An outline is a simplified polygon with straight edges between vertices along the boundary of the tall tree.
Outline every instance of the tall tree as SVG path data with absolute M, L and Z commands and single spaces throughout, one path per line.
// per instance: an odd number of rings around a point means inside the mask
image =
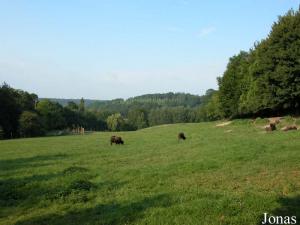
M 123 129 L 121 128 L 125 126 L 125 121 L 121 114 L 119 113 L 115 113 L 117 114 L 113 114 L 107 118 L 107 124 L 108 128 L 112 131 L 119 131 Z
M 133 109 L 129 111 L 128 116 L 129 123 L 136 129 L 140 129 L 144 128 L 148 126 L 147 115 L 146 111 L 142 109 Z
M 252 81 L 248 90 L 244 95 L 244 105 L 248 104 L 250 107 L 248 108 L 249 112 L 256 113 L 272 113 L 299 112 L 300 108 L 300 23 L 300 14 L 299 10 L 297 11 L 290 10 L 285 16 L 279 17 L 279 21 L 274 24 L 268 37 L 256 46 L 254 53 L 254 63 L 251 65 L 250 70 L 252 77 Z
M 20 105 L 17 100 L 18 98 L 18 94 L 15 90 L 4 83 L 0 88 L 0 126 L 2 127 L 3 133 L 4 138 L 10 138 L 17 137 L 18 135 L 18 126 L 19 128 L 18 120 L 20 115 L 22 111 L 22 109 Z
M 227 68 L 222 78 L 219 78 L 219 100 L 221 109 L 226 117 L 233 117 L 238 115 L 239 113 L 238 109 L 240 97 L 242 93 L 243 87 L 243 81 L 247 75 L 247 71 L 249 66 L 249 55 L 247 52 L 241 51 L 238 55 L 231 57 L 227 66 Z
M 81 98 L 79 105 L 79 111 L 83 113 L 85 110 L 85 102 L 83 98 Z

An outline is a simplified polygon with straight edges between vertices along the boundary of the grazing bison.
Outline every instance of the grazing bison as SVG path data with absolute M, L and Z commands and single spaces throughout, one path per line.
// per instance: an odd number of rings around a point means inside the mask
M 284 127 L 280 130 L 284 131 L 295 130 L 297 130 L 297 126 L 295 125 L 289 125 Z
M 118 144 L 122 144 L 123 146 L 124 142 L 121 137 L 115 136 L 111 136 L 110 142 L 112 146 L 113 142 L 114 143 L 118 145 Z
M 276 130 L 276 126 L 275 123 L 270 123 L 270 124 L 264 127 L 267 132 L 269 131 L 273 131 Z
M 185 140 L 186 138 L 183 132 L 180 132 L 178 135 L 178 141 L 181 140 Z

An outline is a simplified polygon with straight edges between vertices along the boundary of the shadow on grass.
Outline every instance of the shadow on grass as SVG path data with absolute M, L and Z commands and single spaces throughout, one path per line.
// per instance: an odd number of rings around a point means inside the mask
M 297 223 L 295 224 L 300 224 L 300 196 L 295 196 L 297 197 L 280 197 L 277 201 L 280 205 L 281 206 L 277 208 L 270 212 L 265 212 L 269 214 L 267 215 L 286 217 L 284 216 L 288 216 L 291 218 L 292 216 L 296 216 L 297 220 Z M 263 216 L 261 216 L 261 217 L 257 224 L 262 224 L 263 218 Z
M 36 195 L 35 198 L 37 198 L 45 192 L 40 184 L 44 181 L 48 181 L 49 180 L 60 176 L 60 174 L 56 174 L 52 173 L 54 174 L 39 175 L 35 175 L 27 177 L 21 178 L 17 178 L 1 179 L 0 182 L 0 206 L 5 206 L 7 207 L 11 206 L 15 206 L 30 198 L 34 195 Z
M 29 208 L 33 207 L 42 202 L 45 204 L 52 204 L 52 202 L 71 204 L 80 202 L 83 203 L 87 202 L 94 197 L 95 193 L 100 190 L 105 193 L 110 193 L 116 191 L 124 186 L 128 182 L 106 181 L 96 184 L 90 181 L 95 175 L 89 170 L 87 168 L 75 166 L 71 166 L 61 172 L 38 175 L 34 175 L 20 178 L 16 178 L 0 179 L 0 207 L 9 208 L 22 205 L 24 207 Z
M 298 224 L 300 224 L 300 196 L 296 196 L 296 197 L 289 198 L 287 197 L 283 198 L 283 197 L 278 199 L 279 204 L 280 202 L 281 207 L 278 208 L 273 211 L 272 214 L 276 215 L 291 216 L 296 216 Z
M 29 219 L 17 222 L 15 225 L 62 225 L 60 224 L 68 225 L 70 224 L 75 225 L 92 224 L 115 225 L 128 224 L 140 219 L 143 218 L 147 210 L 151 208 L 159 208 L 161 207 L 166 208 L 170 206 L 171 202 L 169 196 L 164 194 L 162 194 L 157 196 L 145 198 L 139 201 L 131 203 L 117 204 L 113 203 L 109 204 L 100 204 L 93 208 L 89 208 L 81 210 L 71 211 L 63 215 L 59 214 L 51 214 L 34 218 Z
M 57 154 L 53 155 L 43 155 L 25 158 L 21 158 L 5 160 L 0 160 L 0 170 L 2 171 L 15 170 L 30 167 L 38 167 L 47 165 L 50 163 L 47 161 L 53 161 L 66 158 L 68 156 L 65 154 Z

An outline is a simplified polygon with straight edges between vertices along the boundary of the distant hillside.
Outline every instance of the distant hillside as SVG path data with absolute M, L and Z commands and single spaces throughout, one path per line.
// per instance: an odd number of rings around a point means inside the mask
M 87 110 L 101 112 L 102 118 L 105 121 L 109 115 L 116 113 L 121 113 L 124 117 L 128 116 L 130 112 L 135 111 L 144 112 L 147 117 L 151 118 L 151 125 L 155 124 L 172 123 L 173 119 L 178 122 L 190 121 L 195 121 L 195 116 L 198 112 L 197 109 L 207 104 L 215 90 L 209 89 L 206 94 L 202 96 L 189 94 L 185 93 L 175 93 L 171 92 L 162 94 L 148 94 L 134 97 L 127 99 L 122 99 L 122 98 L 110 100 L 93 100 L 85 99 L 85 106 Z M 75 102 L 75 103 L 79 105 L 80 99 L 58 99 L 50 98 L 49 100 L 53 101 L 65 106 L 71 101 Z M 176 117 L 175 114 L 181 115 L 179 120 L 178 118 L 174 119 Z M 187 119 L 192 117 L 194 119 Z M 165 118 L 167 115 L 168 119 Z
M 130 103 L 134 103 L 132 102 L 139 103 L 154 103 L 160 106 L 187 106 L 192 107 L 199 106 L 201 103 L 201 96 L 183 93 L 178 93 L 168 92 L 170 93 L 160 94 L 148 94 L 131 98 L 130 98 L 125 102 Z
M 196 107 L 201 105 L 205 100 L 205 96 L 194 95 L 185 93 L 178 93 L 168 92 L 170 93 L 156 94 L 147 94 L 130 98 L 126 100 L 121 98 L 117 99 L 109 100 L 98 100 L 84 99 L 86 107 L 94 110 L 105 109 L 111 111 L 116 111 L 116 109 L 122 108 L 135 105 L 136 106 L 149 108 L 170 107 L 182 106 L 187 107 Z M 71 101 L 75 102 L 75 103 L 79 105 L 80 99 L 74 99 L 44 98 L 40 98 L 40 100 L 47 99 L 65 106 Z
M 126 100 L 122 99 L 116 99 L 108 101 L 96 101 L 91 104 L 88 108 L 96 110 L 101 110 L 113 112 L 120 112 L 126 115 L 128 111 L 133 108 L 138 108 L 142 109 L 147 110 L 155 109 L 165 107 L 185 107 L 192 108 L 200 106 L 205 101 L 205 97 L 201 96 L 188 94 L 184 93 L 175 93 L 169 92 L 171 93 L 157 94 L 149 94 L 133 97 Z
M 63 106 L 65 106 L 69 103 L 67 102 L 71 102 L 71 101 L 77 104 L 81 103 L 80 102 L 80 99 L 71 99 L 55 98 L 39 98 L 39 100 L 42 100 L 47 99 L 51 101 L 56 102 L 62 105 Z M 98 100 L 84 99 L 86 107 L 88 107 L 95 103 L 99 103 L 108 102 L 105 100 Z

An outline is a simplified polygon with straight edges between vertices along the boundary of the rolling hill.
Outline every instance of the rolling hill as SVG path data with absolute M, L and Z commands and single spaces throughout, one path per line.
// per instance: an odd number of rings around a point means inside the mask
M 109 140 L 111 132 L 98 132 L 86 135 L 34 138 L 0 141 L 0 175 L 0 224 L 7 225 L 43 225 L 122 224 L 190 224 L 210 224 L 234 224 L 239 225 L 260 224 L 264 213 L 279 215 L 293 215 L 300 219 L 300 131 L 283 132 L 279 130 L 267 133 L 260 128 L 265 124 L 265 120 L 259 120 L 254 123 L 250 120 L 235 120 L 222 126 L 216 126 L 219 122 L 165 125 L 148 128 L 132 132 L 119 132 L 125 141 L 124 146 L 110 145 Z M 188 140 L 177 142 L 177 133 L 183 131 Z

